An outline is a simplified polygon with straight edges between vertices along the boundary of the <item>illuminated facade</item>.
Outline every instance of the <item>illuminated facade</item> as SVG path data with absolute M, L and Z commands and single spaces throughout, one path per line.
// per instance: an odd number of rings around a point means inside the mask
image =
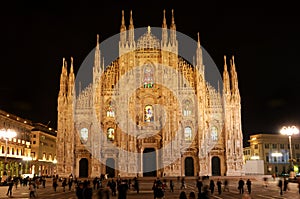
M 244 152 L 245 161 L 250 160 L 264 160 L 264 174 L 272 174 L 274 173 L 279 174 L 284 173 L 288 173 L 290 162 L 289 164 L 290 156 L 290 148 L 288 139 L 286 135 L 276 134 L 256 134 L 250 136 L 250 141 L 249 139 L 250 147 L 245 147 Z M 300 162 L 300 136 L 293 136 L 292 145 L 293 158 L 295 163 L 293 164 L 299 166 Z M 297 173 L 300 171 L 294 171 Z
M 6 112 L 0 109 L 0 130 L 6 131 L 9 129 L 16 132 L 16 137 L 7 140 L 7 146 L 6 143 L 5 138 L 0 136 L 0 176 L 3 177 L 5 169 L 4 168 L 6 165 L 7 176 L 18 176 L 23 173 L 28 173 L 30 169 L 27 161 L 23 161 L 23 159 L 30 156 L 31 150 L 30 139 L 30 135 L 32 127 L 32 121 L 24 119 L 12 114 Z M 5 155 L 7 158 L 7 164 L 5 164 Z
M 79 177 L 93 177 L 108 173 L 111 176 L 134 176 L 138 174 L 142 176 L 187 176 L 220 175 L 237 176 L 244 175 L 243 162 L 243 139 L 241 127 L 241 109 L 240 96 L 234 58 L 230 59 L 230 73 L 227 69 L 226 57 L 224 57 L 223 88 L 222 92 L 205 81 L 202 51 L 199 37 L 194 64 L 190 64 L 177 54 L 179 43 L 176 37 L 176 28 L 174 14 L 172 10 L 172 21 L 168 31 L 165 14 L 163 15 L 162 36 L 161 41 L 151 32 L 151 28 L 136 40 L 134 36 L 134 29 L 132 13 L 130 11 L 130 23 L 128 29 L 125 24 L 124 14 L 122 11 L 119 46 L 119 57 L 106 67 L 102 61 L 99 41 L 97 37 L 93 70 L 93 82 L 75 94 L 75 77 L 72 58 L 69 70 L 64 58 L 60 80 L 60 89 L 58 97 L 57 172 L 60 176 L 68 176 L 72 174 Z M 122 97 L 120 93 L 125 92 L 132 78 L 140 85 L 131 96 Z M 154 152 L 154 159 L 153 163 L 157 169 L 151 172 L 145 172 L 148 163 L 144 156 L 146 152 Z M 176 98 L 172 92 L 158 82 L 167 82 L 174 87 L 180 97 Z M 120 149 L 137 154 L 136 156 L 127 156 L 112 148 L 110 144 Z M 162 70 L 159 64 L 170 66 L 171 70 Z M 165 114 L 163 115 L 157 104 L 164 105 Z M 123 113 L 121 105 L 128 105 L 128 110 Z M 179 158 L 173 161 L 172 154 L 179 154 Z M 134 70 L 135 66 L 141 66 L 140 70 Z M 172 147 L 165 149 L 171 141 Z M 122 77 L 127 84 L 121 84 Z M 178 137 L 173 135 L 178 131 Z M 172 74 L 171 69 L 177 71 Z M 182 80 L 186 79 L 187 83 Z
M 47 126 L 40 123 L 36 123 L 35 122 L 34 127 L 31 131 L 31 156 L 32 160 L 31 161 L 32 173 L 39 176 L 51 176 L 56 174 L 56 132 L 54 129 L 47 127 Z

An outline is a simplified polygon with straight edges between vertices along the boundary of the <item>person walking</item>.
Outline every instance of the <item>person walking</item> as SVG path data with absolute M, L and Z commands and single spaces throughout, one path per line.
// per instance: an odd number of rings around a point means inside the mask
M 174 192 L 174 184 L 173 180 L 170 180 L 170 191 L 173 192 Z
M 283 186 L 283 190 L 285 193 L 288 189 L 288 179 L 286 178 L 284 178 Z
M 248 193 L 251 194 L 251 187 L 252 183 L 250 179 L 248 179 L 246 183 L 247 187 Z
M 32 182 L 31 184 L 30 182 L 29 187 L 29 198 L 34 197 L 35 197 L 35 189 Z
M 117 189 L 118 189 L 118 199 L 125 199 L 127 198 L 128 184 L 126 180 L 122 180 Z
M 202 182 L 201 178 L 198 178 L 196 185 L 197 189 L 198 189 L 198 193 L 201 193 L 202 191 L 203 182 Z
M 8 187 L 7 194 L 6 195 L 11 197 L 12 195 L 12 191 L 14 183 L 12 179 L 8 182 Z
M 79 182 L 77 187 L 76 188 L 76 195 L 78 199 L 84 199 L 83 190 L 84 190 L 84 186 L 83 182 Z
M 280 195 L 283 195 L 283 183 L 281 177 L 278 182 L 278 186 L 280 189 Z
M 66 178 L 64 178 L 62 183 L 63 191 L 64 192 L 65 192 L 65 188 L 67 184 Z
M 181 189 L 185 189 L 186 187 L 185 183 L 185 179 L 183 177 L 181 180 Z
M 223 190 L 225 193 L 226 189 L 229 193 L 229 186 L 228 185 L 229 183 L 227 179 L 225 179 L 224 182 L 224 190 Z
M 221 189 L 222 185 L 222 183 L 220 179 L 219 180 L 218 178 L 217 183 L 218 194 L 221 195 L 222 191 L 222 187 Z
M 211 179 L 209 184 L 209 188 L 211 192 L 212 195 L 214 192 L 215 184 L 213 180 L 214 179 Z
M 239 181 L 238 180 L 238 185 L 239 193 L 242 194 L 244 193 L 244 184 L 245 184 L 243 179 L 241 177 Z
M 111 193 L 112 191 L 112 196 L 116 196 L 117 194 L 116 193 L 117 185 L 116 180 L 115 182 L 113 178 L 110 185 Z
M 53 188 L 56 193 L 56 189 L 58 185 L 57 182 L 57 178 L 55 176 L 53 179 Z

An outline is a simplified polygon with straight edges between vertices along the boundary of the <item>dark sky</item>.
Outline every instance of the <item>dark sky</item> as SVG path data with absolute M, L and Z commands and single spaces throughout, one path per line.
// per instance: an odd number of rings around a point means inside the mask
M 171 9 L 174 9 L 177 30 L 197 40 L 197 31 L 201 36 L 201 44 L 211 56 L 221 71 L 223 70 L 223 55 L 229 56 L 234 55 L 238 74 L 242 105 L 242 127 L 245 139 L 251 134 L 263 132 L 277 133 L 282 125 L 300 125 L 300 81 L 299 74 L 300 62 L 299 58 L 300 34 L 299 28 L 300 22 L 300 13 L 297 6 L 287 2 L 279 3 L 261 3 L 250 2 L 234 3 L 219 1 L 164 1 L 160 0 L 146 1 L 135 1 L 121 0 L 101 1 L 80 1 L 80 3 L 69 2 L 41 1 L 37 3 L 26 1 L 19 3 L 14 1 L 1 6 L 1 19 L 0 43 L 1 49 L 0 108 L 24 118 L 37 122 L 47 123 L 51 121 L 49 126 L 56 128 L 57 102 L 60 75 L 63 57 L 69 60 L 72 55 L 76 72 L 80 65 L 89 52 L 95 47 L 96 34 L 100 34 L 100 42 L 119 32 L 121 19 L 121 10 L 125 11 L 126 22 L 128 26 L 129 10 L 133 11 L 134 22 L 135 28 L 150 26 L 161 27 L 163 8 L 167 13 L 167 22 L 169 26 Z

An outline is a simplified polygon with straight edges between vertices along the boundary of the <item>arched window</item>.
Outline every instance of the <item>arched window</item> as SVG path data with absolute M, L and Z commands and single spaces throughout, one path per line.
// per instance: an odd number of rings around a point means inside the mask
M 146 65 L 144 68 L 144 80 L 143 82 L 144 88 L 152 88 L 154 83 L 153 75 L 154 71 L 153 73 L 153 69 L 150 65 Z
M 211 136 L 213 141 L 217 141 L 218 139 L 218 130 L 216 126 L 212 126 L 211 129 Z
M 115 110 L 114 103 L 111 101 L 110 101 L 108 106 L 107 109 L 107 117 L 115 117 Z
M 154 116 L 153 111 L 153 107 L 150 105 L 146 105 L 144 110 L 145 114 L 144 119 L 145 117 L 144 121 L 147 122 L 153 122 L 154 120 L 153 114 Z
M 192 131 L 191 127 L 185 127 L 184 132 L 184 137 L 185 141 L 190 142 L 192 141 Z
M 113 128 L 108 128 L 107 131 L 107 140 L 112 141 L 114 141 L 115 137 L 115 133 Z
M 190 116 L 192 112 L 191 107 L 191 101 L 189 100 L 185 100 L 183 103 L 183 115 L 186 116 Z
M 88 129 L 86 128 L 82 128 L 80 131 L 80 139 L 83 144 L 85 144 L 87 142 L 88 138 Z

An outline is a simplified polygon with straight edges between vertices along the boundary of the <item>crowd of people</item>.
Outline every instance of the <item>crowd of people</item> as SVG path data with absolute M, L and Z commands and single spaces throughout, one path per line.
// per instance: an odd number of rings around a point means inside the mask
M 140 193 L 140 180 L 138 176 L 131 179 L 121 179 L 120 177 L 114 178 L 96 177 L 91 181 L 87 180 L 81 181 L 76 178 L 73 178 L 72 174 L 67 178 L 58 178 L 58 176 L 52 176 L 52 186 L 55 193 L 57 191 L 57 187 L 61 186 L 63 193 L 67 190 L 75 192 L 78 199 L 91 199 L 96 197 L 98 199 L 108 199 L 111 197 L 115 197 L 118 199 L 127 199 L 127 193 L 130 189 L 138 194 Z M 179 199 L 206 199 L 215 194 L 221 195 L 224 192 L 229 192 L 229 183 L 228 179 L 212 178 L 210 179 L 206 176 L 196 180 L 194 189 L 189 182 L 189 188 L 187 185 L 185 178 L 177 177 L 178 189 L 180 190 Z M 8 177 L 7 180 L 8 187 L 6 196 L 12 197 L 13 193 L 13 187 L 18 188 L 18 185 L 23 186 L 28 186 L 29 194 L 29 198 L 37 197 L 37 189 L 46 187 L 46 178 L 42 176 L 41 177 L 35 176 L 37 177 L 30 178 Z M 175 183 L 172 178 L 167 181 L 166 177 L 162 179 L 156 178 L 153 183 L 152 188 L 154 199 L 162 199 L 166 198 L 166 191 L 174 192 Z M 240 178 L 237 182 L 238 193 L 242 195 L 243 198 L 251 199 L 252 187 L 252 183 L 251 179 L 246 179 Z M 282 195 L 288 191 L 289 191 L 289 179 L 284 177 L 278 178 L 277 187 L 278 185 L 280 195 Z M 263 178 L 262 186 L 266 188 L 268 187 L 268 179 Z M 300 179 L 298 182 L 299 195 L 300 193 Z M 190 191 L 187 193 L 188 187 Z

